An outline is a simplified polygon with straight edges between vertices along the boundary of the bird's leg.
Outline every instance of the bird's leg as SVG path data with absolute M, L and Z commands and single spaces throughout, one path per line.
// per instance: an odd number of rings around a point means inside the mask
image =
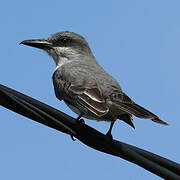
M 113 126 L 115 122 L 116 121 L 111 121 L 110 127 L 107 133 L 106 132 L 106 136 L 112 140 L 113 140 L 112 134 L 111 133 Z
M 80 118 L 84 115 L 81 113 L 76 119 L 78 122 L 84 123 L 86 122 L 82 119 Z
M 82 113 L 76 118 L 77 122 L 84 123 L 86 122 L 82 119 L 80 118 L 84 115 Z M 72 135 L 70 135 L 72 140 L 75 141 L 74 136 Z
M 82 116 L 82 114 L 81 114 L 75 119 L 79 120 L 80 120 L 80 119 Z
M 75 141 L 74 136 L 71 134 L 70 136 L 73 141 Z

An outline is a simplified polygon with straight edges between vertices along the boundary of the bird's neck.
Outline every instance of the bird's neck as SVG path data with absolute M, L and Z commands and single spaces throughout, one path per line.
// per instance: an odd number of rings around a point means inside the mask
M 82 55 L 75 50 L 69 47 L 55 47 L 52 51 L 51 49 L 49 53 L 50 57 L 51 55 L 54 60 L 56 64 L 56 66 L 60 66 L 64 64 L 69 62 L 70 61 L 78 59 L 83 59 L 79 57 Z
M 82 62 L 86 61 L 89 61 L 89 58 L 92 62 L 92 59 L 95 63 L 97 61 L 94 58 L 92 53 L 88 54 L 86 53 L 82 53 L 74 49 L 67 47 L 63 47 L 63 48 L 58 47 L 57 49 L 56 47 L 56 50 L 49 53 L 52 57 L 54 60 L 56 64 L 56 69 L 64 65 L 65 64 L 72 62 L 79 61 L 79 62 L 84 61 Z
M 60 67 L 66 64 L 74 61 L 74 60 L 69 59 L 66 57 L 59 57 L 59 59 L 57 60 L 54 59 L 54 60 L 56 64 L 56 69 L 54 70 L 56 70 Z

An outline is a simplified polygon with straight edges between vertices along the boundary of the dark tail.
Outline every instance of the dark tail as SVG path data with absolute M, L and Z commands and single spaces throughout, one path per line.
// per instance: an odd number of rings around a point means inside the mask
M 154 114 L 142 107 L 135 103 L 121 103 L 121 105 L 120 105 L 123 110 L 130 114 L 132 114 L 136 116 L 137 117 L 146 119 L 150 119 L 155 122 L 163 125 L 168 125 L 167 123 L 159 119 L 159 117 L 158 117 Z

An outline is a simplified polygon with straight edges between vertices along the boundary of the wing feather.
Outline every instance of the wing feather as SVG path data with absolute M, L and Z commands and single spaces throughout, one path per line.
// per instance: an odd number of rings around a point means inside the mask
M 101 94 L 99 89 L 97 85 L 96 85 L 85 87 L 71 85 L 68 90 L 77 95 L 77 101 L 82 105 L 88 109 L 90 111 L 100 117 L 108 113 L 109 109 L 108 105 L 107 105 L 105 100 Z

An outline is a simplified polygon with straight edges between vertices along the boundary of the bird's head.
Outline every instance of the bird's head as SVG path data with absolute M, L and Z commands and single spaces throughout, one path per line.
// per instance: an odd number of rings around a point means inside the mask
M 51 56 L 52 56 L 56 63 L 57 64 L 63 59 L 65 59 L 67 62 L 69 59 L 71 60 L 79 58 L 81 56 L 93 56 L 88 44 L 84 38 L 80 35 L 72 32 L 67 31 L 63 32 L 55 33 L 48 38 L 46 39 L 40 39 L 26 40 L 21 42 L 20 44 L 22 44 L 30 46 L 41 49 L 45 51 Z

